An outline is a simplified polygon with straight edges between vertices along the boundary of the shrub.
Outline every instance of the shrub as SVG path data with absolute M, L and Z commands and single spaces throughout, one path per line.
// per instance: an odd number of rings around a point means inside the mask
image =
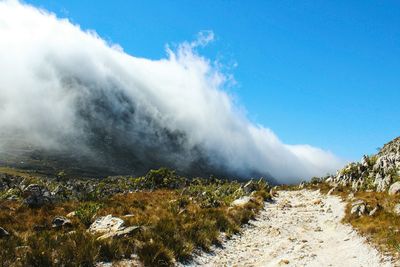
M 84 225 L 88 227 L 92 223 L 93 219 L 93 218 L 97 212 L 101 207 L 102 206 L 98 203 L 91 202 L 87 202 L 80 205 L 75 212 L 75 214 L 80 220 Z
M 163 244 L 159 242 L 156 242 L 153 240 L 148 241 L 150 242 L 142 243 L 138 250 L 138 254 L 140 259 L 142 260 L 145 266 L 173 266 L 174 262 L 174 256 L 172 251 L 166 248 Z

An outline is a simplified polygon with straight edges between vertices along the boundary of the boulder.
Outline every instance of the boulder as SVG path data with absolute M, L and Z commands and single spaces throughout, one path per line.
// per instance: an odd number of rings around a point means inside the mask
M 73 211 L 69 213 L 65 216 L 68 218 L 72 218 L 76 216 L 76 213 L 77 212 Z
M 396 215 L 400 215 L 400 204 L 396 204 L 393 209 L 393 211 Z
M 113 215 L 108 215 L 106 216 L 97 218 L 92 224 L 89 228 L 89 230 L 88 231 L 94 234 L 104 234 L 114 232 L 116 232 L 124 229 L 123 224 L 124 226 L 124 221 L 119 218 L 111 216 Z
M 121 238 L 133 235 L 135 233 L 141 229 L 141 227 L 139 226 L 130 226 L 114 232 L 110 232 L 103 235 L 98 238 L 98 240 L 101 240 L 109 238 Z
M 30 207 L 40 207 L 46 204 L 51 203 L 51 193 L 44 187 L 40 185 L 36 184 L 31 184 L 25 188 L 23 192 L 24 202 L 24 203 Z
M 73 225 L 72 224 L 70 220 L 66 218 L 61 216 L 58 216 L 54 218 L 52 222 L 52 227 L 55 228 L 69 227 Z
M 358 200 L 354 202 L 353 201 L 351 211 L 350 213 L 355 215 L 360 216 L 364 215 L 367 211 L 367 208 L 365 202 L 362 200 Z
M 9 232 L 4 229 L 5 228 L 0 227 L 0 238 L 6 237 L 10 235 Z
M 247 196 L 243 196 L 245 197 L 242 197 L 233 201 L 231 204 L 231 206 L 243 206 L 247 204 L 251 201 L 251 197 Z
M 399 193 L 400 191 L 400 182 L 396 182 L 392 184 L 389 189 L 388 192 L 390 195 L 394 195 Z
M 94 234 L 103 234 L 97 240 L 101 240 L 109 238 L 120 238 L 132 235 L 142 228 L 140 226 L 136 226 L 124 227 L 124 221 L 121 219 L 116 217 L 112 217 L 112 215 L 106 215 L 108 216 L 101 217 L 95 220 L 95 221 L 90 227 L 88 231 Z

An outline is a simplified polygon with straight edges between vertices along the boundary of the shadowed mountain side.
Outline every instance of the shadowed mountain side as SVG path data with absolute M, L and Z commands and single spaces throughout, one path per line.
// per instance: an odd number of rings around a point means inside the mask
M 78 175 L 93 177 L 102 177 L 110 175 L 142 175 L 153 169 L 164 167 L 176 169 L 180 173 L 190 177 L 199 176 L 206 177 L 212 175 L 224 178 L 235 178 L 244 179 L 254 177 L 266 177 L 273 183 L 272 177 L 267 173 L 252 172 L 244 173 L 235 172 L 217 164 L 198 146 L 191 146 L 183 132 L 175 131 L 173 132 L 165 128 L 116 87 L 101 90 L 98 88 L 89 94 L 84 94 L 76 99 L 76 108 L 75 123 L 81 131 L 72 133 L 59 133 L 56 147 L 45 149 L 35 146 L 28 141 L 18 137 L 18 132 L 7 138 L 0 136 L 0 143 L 3 149 L 0 153 L 0 164 L 26 169 L 31 169 L 48 174 L 56 174 L 61 171 L 71 176 Z M 69 79 L 63 87 L 72 88 L 90 88 L 89 84 L 85 84 L 74 79 Z

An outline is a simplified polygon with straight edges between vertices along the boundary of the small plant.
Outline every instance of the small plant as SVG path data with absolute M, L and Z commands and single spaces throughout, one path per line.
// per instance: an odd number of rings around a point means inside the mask
M 93 218 L 101 207 L 101 205 L 97 203 L 92 202 L 88 202 L 80 205 L 75 212 L 75 214 L 86 227 L 90 226 L 93 220 Z

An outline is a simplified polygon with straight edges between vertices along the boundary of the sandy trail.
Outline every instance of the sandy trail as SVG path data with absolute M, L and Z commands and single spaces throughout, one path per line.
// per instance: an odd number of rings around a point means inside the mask
M 349 266 L 353 267 L 360 266 L 368 267 L 373 266 L 393 266 L 389 257 L 384 258 L 349 226 L 339 222 L 344 215 L 345 204 L 336 196 L 322 196 L 318 191 L 279 191 L 279 196 L 274 199 L 275 203 L 267 203 L 257 220 L 252 222 L 246 227 L 241 235 L 237 235 L 224 243 L 223 248 L 215 248 L 211 254 L 202 254 L 195 259 L 191 266 L 319 266 L 338 266 L 342 267 Z

